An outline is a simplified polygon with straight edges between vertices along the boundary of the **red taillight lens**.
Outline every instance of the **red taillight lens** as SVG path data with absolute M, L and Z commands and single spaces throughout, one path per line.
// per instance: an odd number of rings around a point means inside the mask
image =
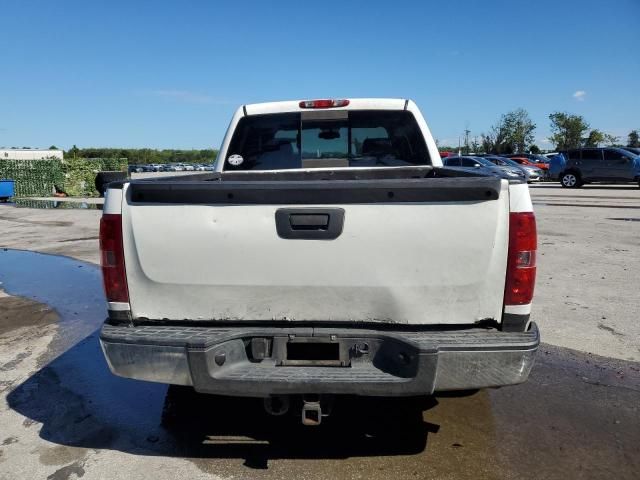
M 127 287 L 124 257 L 122 237 L 122 222 L 121 215 L 117 214 L 104 214 L 100 221 L 100 240 L 101 262 L 105 292 L 108 302 L 129 302 L 128 287 Z
M 536 262 L 537 236 L 535 215 L 531 212 L 510 213 L 509 224 L 509 248 L 505 292 L 505 305 L 521 305 L 531 303 L 534 291 L 536 272 Z
M 313 109 L 318 109 L 340 107 L 349 106 L 349 100 L 345 99 L 320 99 L 318 100 L 314 100 L 302 101 L 298 104 L 300 108 Z

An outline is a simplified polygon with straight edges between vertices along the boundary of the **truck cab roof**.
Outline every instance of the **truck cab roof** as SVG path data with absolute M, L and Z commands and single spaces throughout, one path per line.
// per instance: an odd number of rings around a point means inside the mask
M 244 115 L 254 115 L 291 112 L 297 112 L 319 110 L 399 110 L 408 109 L 409 103 L 415 104 L 410 100 L 406 99 L 380 98 L 341 98 L 337 99 L 305 99 L 293 100 L 247 104 L 237 110 Z M 327 102 L 325 101 L 338 102 L 338 106 L 306 107 L 300 106 L 306 103 L 315 102 Z

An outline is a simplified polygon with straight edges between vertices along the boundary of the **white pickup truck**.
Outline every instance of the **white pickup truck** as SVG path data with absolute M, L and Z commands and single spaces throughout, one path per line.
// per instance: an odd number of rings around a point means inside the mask
M 537 326 L 529 320 L 535 279 L 537 236 L 527 183 L 444 167 L 423 115 L 412 101 L 401 99 L 325 99 L 244 105 L 236 111 L 221 147 L 215 171 L 187 176 L 111 183 L 107 191 L 100 231 L 102 265 L 109 315 L 99 338 L 112 373 L 125 377 L 194 387 L 196 391 L 224 395 L 263 397 L 268 411 L 281 414 L 290 404 L 290 397 L 302 398 L 302 419 L 305 424 L 318 424 L 325 413 L 323 399 L 336 395 L 414 396 L 443 391 L 519 384 L 527 379 L 540 341 Z

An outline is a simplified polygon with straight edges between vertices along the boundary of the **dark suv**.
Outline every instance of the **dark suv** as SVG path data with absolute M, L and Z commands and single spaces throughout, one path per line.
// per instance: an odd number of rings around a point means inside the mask
M 573 149 L 561 152 L 567 162 L 558 176 L 562 187 L 573 188 L 581 187 L 584 183 L 599 182 L 615 183 L 620 182 L 640 182 L 640 157 L 630 152 L 620 148 L 608 147 L 610 148 L 585 148 Z

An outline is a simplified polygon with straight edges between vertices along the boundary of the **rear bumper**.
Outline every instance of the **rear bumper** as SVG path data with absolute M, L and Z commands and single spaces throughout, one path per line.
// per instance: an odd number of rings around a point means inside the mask
M 123 326 L 106 323 L 101 330 L 100 341 L 111 371 L 118 376 L 171 384 L 192 385 L 197 391 L 216 394 L 261 397 L 277 394 L 351 394 L 379 396 L 405 396 L 430 394 L 436 391 L 470 389 L 518 384 L 526 380 L 533 365 L 540 339 L 537 326 L 532 323 L 528 332 L 504 332 L 493 329 L 476 328 L 416 331 L 313 327 L 285 328 L 246 326 L 237 327 Z M 333 360 L 291 360 L 292 343 L 333 344 L 329 349 L 336 354 Z

